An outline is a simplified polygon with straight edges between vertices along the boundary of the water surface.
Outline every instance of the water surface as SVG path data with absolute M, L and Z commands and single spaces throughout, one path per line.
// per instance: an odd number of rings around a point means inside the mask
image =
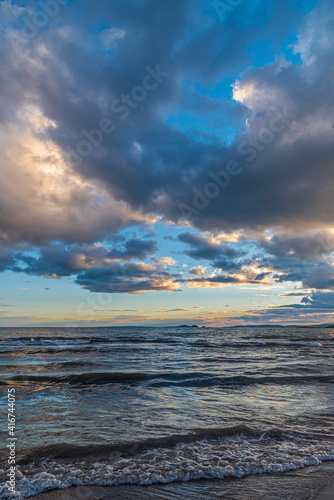
M 17 498 L 26 498 L 47 489 L 81 485 L 148 484 L 242 476 L 299 469 L 307 465 L 316 465 L 334 458 L 334 438 L 332 433 L 334 397 L 333 383 L 334 329 L 316 328 L 11 328 L 1 328 L 0 333 L 2 408 L 6 405 L 7 388 L 15 387 L 17 399 L 16 408 L 19 468 Z M 2 443 L 7 439 L 6 428 L 1 427 Z M 3 451 L 3 469 L 6 470 L 6 450 Z M 7 497 L 3 486 L 2 499 Z

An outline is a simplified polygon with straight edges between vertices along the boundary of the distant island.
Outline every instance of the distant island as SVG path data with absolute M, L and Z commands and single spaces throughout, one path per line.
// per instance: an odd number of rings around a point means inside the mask
M 197 325 L 178 325 L 180 326 L 176 326 L 176 328 L 199 328 L 199 326 Z

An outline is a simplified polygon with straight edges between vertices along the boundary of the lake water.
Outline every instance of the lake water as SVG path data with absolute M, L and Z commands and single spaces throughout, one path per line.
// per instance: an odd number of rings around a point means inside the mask
M 334 459 L 334 392 L 333 387 L 334 328 L 116 328 L 0 328 L 1 384 L 1 408 L 6 413 L 8 388 L 16 388 L 16 451 L 19 462 L 15 498 L 25 498 L 49 489 L 81 485 L 149 484 L 243 476 L 292 470 Z M 0 497 L 7 498 L 6 477 L 8 450 L 3 446 Z M 8 435 L 6 422 L 1 428 L 1 442 L 6 444 Z

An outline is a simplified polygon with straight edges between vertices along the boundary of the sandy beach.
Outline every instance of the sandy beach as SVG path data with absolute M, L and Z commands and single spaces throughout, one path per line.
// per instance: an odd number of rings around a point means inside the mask
M 307 467 L 303 469 L 284 473 L 247 476 L 241 479 L 234 479 L 202 481 L 180 482 L 168 484 L 160 484 L 147 487 L 145 486 L 130 485 L 110 487 L 76 487 L 65 490 L 55 490 L 32 497 L 37 500 L 147 500 L 197 500 L 221 499 L 232 500 L 241 498 L 248 500 L 332 500 L 334 496 L 334 465 L 331 461 L 317 467 Z

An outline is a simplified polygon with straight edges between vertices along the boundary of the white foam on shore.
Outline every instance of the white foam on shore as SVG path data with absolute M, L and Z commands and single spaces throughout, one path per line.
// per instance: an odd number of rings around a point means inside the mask
M 329 433 L 294 432 L 278 433 L 276 437 L 271 428 L 261 434 L 254 436 L 242 434 L 216 439 L 203 439 L 189 443 L 180 443 L 172 447 L 163 446 L 143 451 L 131 456 L 112 453 L 107 457 L 90 462 L 88 456 L 86 461 L 42 460 L 39 465 L 32 464 L 19 470 L 16 486 L 18 491 L 15 496 L 9 495 L 6 485 L 0 487 L 0 498 L 21 500 L 45 491 L 57 488 L 64 489 L 71 486 L 88 485 L 108 486 L 129 484 L 148 485 L 178 481 L 232 477 L 239 478 L 250 474 L 271 473 L 293 470 L 310 465 L 317 465 L 326 460 L 334 460 L 334 442 Z M 4 478 L 7 472 L 1 471 Z

